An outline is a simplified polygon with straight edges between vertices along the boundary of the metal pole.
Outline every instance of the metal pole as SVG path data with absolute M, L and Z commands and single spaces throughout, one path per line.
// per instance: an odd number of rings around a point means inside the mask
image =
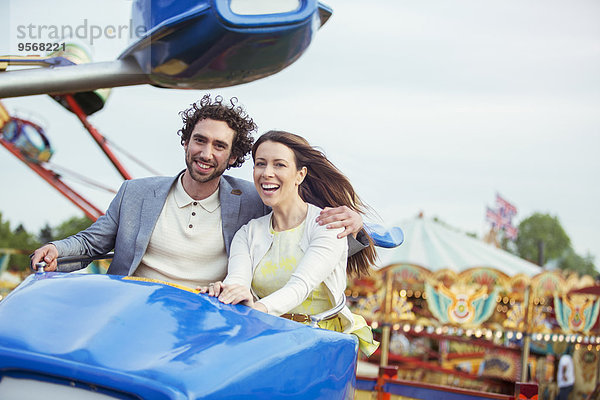
M 531 334 L 529 327 L 530 326 L 529 321 L 532 313 L 530 309 L 530 295 L 531 287 L 532 286 L 528 285 L 525 291 L 523 304 L 525 308 L 525 313 L 523 323 L 524 324 L 523 329 L 524 338 L 523 339 L 523 345 L 521 361 L 521 382 L 527 382 L 528 360 L 530 352 Z
M 60 94 L 73 93 L 113 87 L 146 84 L 150 83 L 149 77 L 144 74 L 134 59 L 124 59 L 108 62 L 101 62 L 51 68 L 37 68 L 0 72 L 0 98 L 16 97 L 43 94 Z
M 118 159 L 107 144 L 105 139 L 91 124 L 87 119 L 87 117 L 72 95 L 66 95 L 65 98 L 71 110 L 79 119 L 95 141 L 120 174 L 125 180 L 130 180 L 132 177 Z
M 598 351 L 596 351 L 596 356 L 597 354 L 598 359 L 596 367 L 596 378 L 595 385 L 599 385 L 597 384 L 600 383 L 600 355 Z
M 538 243 L 538 265 L 542 267 L 543 268 L 545 263 L 544 261 L 545 257 L 545 253 L 544 255 L 545 249 L 545 244 L 543 240 L 539 240 Z
M 25 157 L 21 153 L 14 145 L 1 139 L 0 144 L 24 163 L 35 172 L 43 179 L 71 201 L 74 204 L 84 212 L 89 219 L 96 221 L 103 213 L 103 212 L 66 184 L 53 172 L 34 162 L 30 161 Z
M 392 308 L 393 286 L 393 281 L 392 279 L 393 275 L 391 269 L 388 269 L 385 274 L 385 292 L 383 308 L 383 318 L 382 339 L 381 348 L 380 367 L 388 366 L 389 345 L 391 332 L 390 331 L 390 316 Z
M 388 364 L 389 351 L 390 333 L 391 335 L 390 329 L 390 325 L 385 323 L 382 329 L 382 339 L 381 346 L 382 346 L 380 362 L 380 367 L 389 365 Z

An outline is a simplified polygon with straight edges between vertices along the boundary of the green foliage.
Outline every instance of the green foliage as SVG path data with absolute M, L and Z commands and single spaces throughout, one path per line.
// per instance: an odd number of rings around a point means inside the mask
M 0 247 L 3 248 L 8 247 L 8 241 L 11 234 L 10 223 L 7 221 L 3 221 L 2 214 L 0 211 Z
M 40 245 L 40 243 L 35 236 L 27 232 L 21 224 L 13 231 L 10 226 L 10 222 L 4 221 L 0 212 L 0 248 L 4 248 L 17 250 L 21 250 L 22 254 L 11 254 L 8 267 L 23 270 L 27 269 L 29 266 L 29 259 L 28 255 Z
M 588 253 L 585 258 L 575 253 L 575 252 L 571 247 L 567 251 L 559 261 L 558 265 L 560 269 L 567 270 L 575 271 L 581 274 L 587 274 L 595 277 L 598 273 L 595 269 L 594 261 L 594 257 Z
M 42 245 L 50 241 L 64 238 L 74 234 L 90 226 L 92 221 L 85 217 L 74 217 L 62 223 L 58 227 L 53 228 L 46 224 L 40 231 L 38 235 L 34 235 L 26 231 L 22 225 L 17 226 L 13 231 L 9 221 L 4 221 L 0 211 L 0 248 L 3 248 L 20 251 L 19 254 L 11 254 L 8 267 L 20 270 L 25 270 L 29 268 L 29 254 Z
M 537 264 L 539 259 L 539 243 L 543 241 L 544 247 L 544 256 L 542 262 L 542 266 L 547 260 L 554 259 L 559 259 L 570 247 L 570 239 L 565 232 L 557 218 L 547 214 L 535 213 L 533 215 L 523 220 L 519 225 L 519 233 L 516 242 L 519 255 L 523 258 Z
M 547 214 L 535 213 L 519 223 L 519 230 L 518 237 L 516 241 L 517 253 L 519 256 L 537 264 L 539 257 L 539 243 L 544 242 L 544 257 L 542 265 L 546 264 L 547 261 L 553 260 L 560 269 L 573 271 L 578 273 L 591 275 L 595 277 L 598 273 L 595 268 L 593 256 L 589 254 L 584 257 L 577 254 L 572 247 L 570 239 L 560 224 L 557 218 Z
M 520 256 L 516 243 L 513 240 L 509 239 L 504 235 L 503 234 L 500 240 L 500 247 L 504 250 L 516 256 Z
M 53 230 L 50 226 L 50 225 L 46 223 L 46 224 L 40 231 L 38 235 L 38 238 L 40 242 L 44 244 L 49 242 L 53 240 L 54 238 Z
M 67 237 L 75 234 L 89 227 L 92 223 L 92 221 L 86 217 L 73 217 L 62 223 L 57 227 L 53 229 L 53 240 L 63 239 Z

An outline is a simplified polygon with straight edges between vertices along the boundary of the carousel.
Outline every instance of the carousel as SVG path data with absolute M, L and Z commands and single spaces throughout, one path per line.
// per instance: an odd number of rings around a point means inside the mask
M 556 392 L 556 367 L 559 357 L 567 350 L 572 351 L 576 375 L 575 394 L 583 396 L 593 390 L 597 381 L 600 346 L 600 333 L 597 322 L 600 305 L 597 295 L 583 289 L 595 285 L 592 276 L 579 276 L 558 270 L 546 270 L 485 242 L 457 231 L 440 222 L 420 216 L 398 224 L 404 230 L 405 240 L 401 247 L 378 251 L 382 267 L 368 277 L 351 281 L 346 293 L 353 310 L 366 318 L 380 338 L 381 346 L 375 354 L 359 363 L 357 388 L 367 392 L 381 389 L 384 383 L 407 383 L 414 382 L 447 388 L 452 387 L 500 395 L 513 396 L 517 385 L 533 384 L 540 398 L 553 399 Z M 400 388 L 396 393 L 407 393 Z

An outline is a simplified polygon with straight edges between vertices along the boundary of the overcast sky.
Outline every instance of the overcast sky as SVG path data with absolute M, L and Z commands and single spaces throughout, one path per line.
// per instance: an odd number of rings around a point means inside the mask
M 276 128 L 303 135 L 313 144 L 321 147 L 335 164 L 347 174 L 364 200 L 375 209 L 385 224 L 392 225 L 423 212 L 460 229 L 482 236 L 489 227 L 485 220 L 485 207 L 494 205 L 496 191 L 517 206 L 516 224 L 536 211 L 557 216 L 579 254 L 592 253 L 600 265 L 600 188 L 599 184 L 600 114 L 600 5 L 597 1 L 509 0 L 491 2 L 471 1 L 380 1 L 331 0 L 334 15 L 320 31 L 306 53 L 288 69 L 266 79 L 210 93 L 238 97 L 263 131 Z M 114 89 L 104 109 L 90 118 L 99 131 L 167 176 L 185 168 L 177 131 L 182 124 L 178 113 L 207 92 L 200 90 L 171 90 L 140 86 Z M 117 189 L 121 179 L 77 120 L 46 95 L 2 101 L 10 111 L 43 125 L 56 151 L 52 162 L 84 174 Z M 19 223 L 34 232 L 47 223 L 54 225 L 81 212 L 5 150 L 0 150 L 1 212 L 14 228 Z M 127 23 L 130 1 L 120 0 L 78 2 L 59 0 L 48 14 L 48 3 L 36 0 L 11 0 L 0 5 L 0 15 L 10 15 L 0 41 L 0 53 L 15 52 L 17 25 L 31 23 L 80 24 L 83 18 L 100 25 Z M 96 61 L 115 59 L 128 41 L 101 39 L 88 48 Z M 112 195 L 68 181 L 102 210 L 107 207 Z M 123 157 L 134 177 L 151 175 Z M 251 167 L 249 163 L 231 174 L 251 180 Z

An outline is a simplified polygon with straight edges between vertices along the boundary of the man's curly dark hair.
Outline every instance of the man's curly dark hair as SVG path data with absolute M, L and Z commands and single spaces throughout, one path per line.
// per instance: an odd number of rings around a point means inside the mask
M 237 104 L 239 99 L 232 97 L 229 101 L 229 105 L 223 103 L 223 98 L 220 96 L 216 96 L 213 102 L 209 94 L 205 94 L 201 100 L 191 105 L 190 108 L 180 112 L 184 125 L 178 132 L 181 138 L 181 144 L 184 145 L 188 143 L 190 139 L 192 131 L 198 122 L 204 119 L 209 119 L 226 122 L 231 129 L 235 131 L 232 147 L 232 154 L 237 159 L 234 163 L 227 167 L 240 167 L 246 159 L 252 148 L 254 141 L 251 132 L 256 131 L 257 127 L 252 118 L 249 117 L 242 106 Z

